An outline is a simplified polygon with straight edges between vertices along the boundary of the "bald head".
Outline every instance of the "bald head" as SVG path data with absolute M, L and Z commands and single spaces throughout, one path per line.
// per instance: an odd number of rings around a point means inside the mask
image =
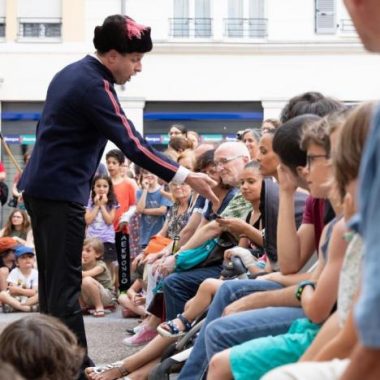
M 224 142 L 217 148 L 215 152 L 216 154 L 222 152 L 223 154 L 234 155 L 239 155 L 244 156 L 248 158 L 249 161 L 250 157 L 250 154 L 248 149 L 244 143 L 240 142 Z
M 220 145 L 216 150 L 214 156 L 214 160 L 216 167 L 220 174 L 223 183 L 234 187 L 238 186 L 240 177 L 245 165 L 250 161 L 250 156 L 249 152 L 247 148 L 244 143 L 238 142 L 225 142 Z

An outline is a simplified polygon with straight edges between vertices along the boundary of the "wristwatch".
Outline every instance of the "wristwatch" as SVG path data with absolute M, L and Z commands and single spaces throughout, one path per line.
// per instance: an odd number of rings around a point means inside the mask
M 315 282 L 307 280 L 304 280 L 299 283 L 295 293 L 295 296 L 298 301 L 301 301 L 301 299 L 303 291 L 306 286 L 311 286 L 314 290 L 315 288 Z

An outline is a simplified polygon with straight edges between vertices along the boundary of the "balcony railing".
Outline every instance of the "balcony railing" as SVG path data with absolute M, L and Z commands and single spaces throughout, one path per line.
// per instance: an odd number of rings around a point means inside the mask
M 199 38 L 212 38 L 212 18 L 169 18 L 169 29 L 170 27 L 169 36 L 176 38 L 188 38 L 192 37 Z
M 340 28 L 342 33 L 352 34 L 357 32 L 355 28 L 352 20 L 350 19 L 341 19 L 340 24 Z
M 224 23 L 225 37 L 232 38 L 263 38 L 267 37 L 267 24 L 268 20 L 264 18 L 228 18 L 224 19 Z
M 59 39 L 62 34 L 62 19 L 58 18 L 19 18 L 18 21 L 19 28 L 18 33 L 19 38 L 23 38 L 54 39 Z
M 5 18 L 1 17 L 0 18 L 0 38 L 4 38 L 5 36 L 5 26 L 6 26 L 5 22 Z

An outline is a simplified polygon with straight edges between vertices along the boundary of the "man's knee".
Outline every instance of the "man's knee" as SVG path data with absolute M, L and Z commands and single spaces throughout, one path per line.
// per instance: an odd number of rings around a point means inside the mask
M 164 279 L 163 284 L 163 286 L 164 292 L 171 291 L 172 291 L 177 287 L 180 282 L 180 277 L 177 273 L 173 273 Z

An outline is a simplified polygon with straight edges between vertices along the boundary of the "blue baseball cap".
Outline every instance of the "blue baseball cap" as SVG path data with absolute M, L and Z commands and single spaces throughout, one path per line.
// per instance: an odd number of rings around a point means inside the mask
M 16 256 L 16 258 L 20 257 L 26 254 L 30 254 L 34 256 L 35 254 L 33 248 L 22 245 L 20 245 L 16 247 L 14 251 Z

